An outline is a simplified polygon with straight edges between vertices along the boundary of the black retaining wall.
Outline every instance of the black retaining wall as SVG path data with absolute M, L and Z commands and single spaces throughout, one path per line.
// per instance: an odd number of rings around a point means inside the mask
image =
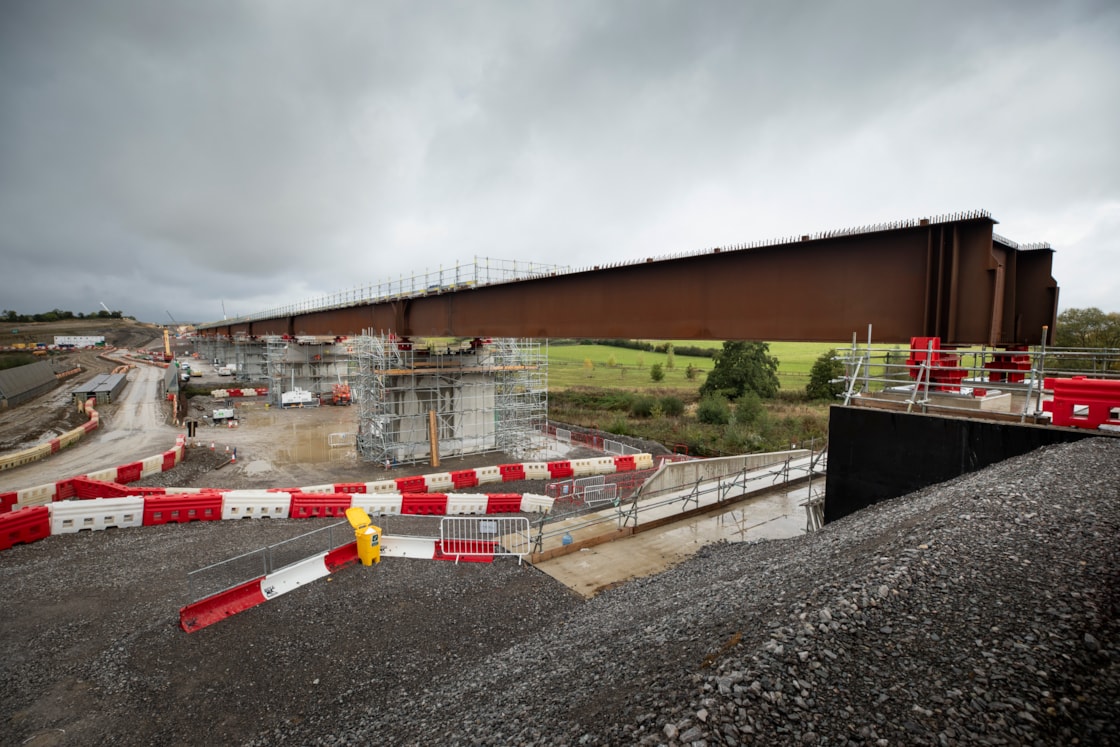
M 833 406 L 830 410 L 828 456 L 824 521 L 828 523 L 883 500 L 894 498 L 1051 444 L 1064 443 L 1101 435 L 1100 431 L 1086 431 L 1067 428 L 956 418 L 864 408 Z

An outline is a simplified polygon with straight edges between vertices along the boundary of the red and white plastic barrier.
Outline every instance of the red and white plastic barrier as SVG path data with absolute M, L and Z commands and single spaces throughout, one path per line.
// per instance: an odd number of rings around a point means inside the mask
M 266 387 L 264 388 L 241 388 L 217 389 L 210 392 L 211 397 L 220 399 L 227 398 L 232 398 L 262 396 L 267 396 L 270 390 Z

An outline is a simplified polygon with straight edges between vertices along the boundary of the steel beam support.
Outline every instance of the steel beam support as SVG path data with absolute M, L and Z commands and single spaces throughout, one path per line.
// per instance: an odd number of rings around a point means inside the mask
M 940 337 L 944 344 L 1036 344 L 1044 324 L 1052 331 L 1057 309 L 1057 285 L 1051 276 L 1052 250 L 1023 250 L 993 242 L 993 219 L 980 217 L 814 239 L 741 250 L 715 250 L 704 254 L 603 268 L 295 315 L 208 328 L 204 333 L 262 335 L 356 335 L 367 329 L 412 336 L 555 338 L 571 337 L 720 340 L 739 339 L 837 342 L 872 323 L 878 343 L 908 343 L 913 336 Z

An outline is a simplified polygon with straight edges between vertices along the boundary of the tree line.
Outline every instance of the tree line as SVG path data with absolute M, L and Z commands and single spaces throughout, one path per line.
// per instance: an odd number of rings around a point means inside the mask
M 102 309 L 88 314 L 81 312 L 74 313 L 68 310 L 61 310 L 56 308 L 44 313 L 30 314 L 23 314 L 13 310 L 6 310 L 0 311 L 0 318 L 9 323 L 50 322 L 79 319 L 109 319 L 134 318 L 124 316 L 120 310 L 108 311 Z

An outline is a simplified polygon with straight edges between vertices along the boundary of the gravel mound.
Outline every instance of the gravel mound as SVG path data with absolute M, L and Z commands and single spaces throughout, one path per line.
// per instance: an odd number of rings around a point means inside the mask
M 0 744 L 390 744 L 395 745 L 1120 744 L 1118 662 L 1120 440 L 1101 438 L 1043 450 L 857 513 L 813 535 L 786 541 L 714 546 L 666 573 L 617 587 L 586 603 L 526 563 L 452 564 L 389 558 L 373 569 L 351 568 L 191 635 L 177 628 L 185 571 L 334 522 L 217 522 L 60 536 L 0 553 L 0 628 L 8 645 L 0 670 Z M 435 519 L 394 517 L 391 533 L 432 535 Z

